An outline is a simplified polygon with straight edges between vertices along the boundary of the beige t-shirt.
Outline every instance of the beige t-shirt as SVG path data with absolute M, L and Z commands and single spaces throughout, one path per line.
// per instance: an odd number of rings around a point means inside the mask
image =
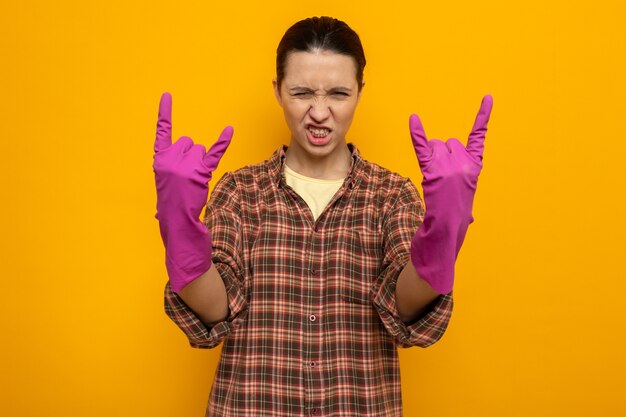
M 308 205 L 312 213 L 315 220 L 316 220 L 341 186 L 345 179 L 325 180 L 308 177 L 300 174 L 292 170 L 285 163 L 284 170 L 286 183 L 298 193 Z

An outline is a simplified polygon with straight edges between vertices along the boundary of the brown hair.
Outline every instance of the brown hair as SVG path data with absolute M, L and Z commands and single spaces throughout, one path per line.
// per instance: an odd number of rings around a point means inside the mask
M 312 52 L 316 50 L 331 51 L 352 57 L 355 61 L 357 70 L 356 75 L 359 91 L 361 90 L 363 83 L 363 72 L 366 62 L 362 45 L 359 36 L 343 21 L 327 16 L 308 18 L 295 23 L 284 34 L 278 46 L 276 60 L 277 83 L 279 87 L 285 74 L 286 61 L 289 53 L 295 51 Z

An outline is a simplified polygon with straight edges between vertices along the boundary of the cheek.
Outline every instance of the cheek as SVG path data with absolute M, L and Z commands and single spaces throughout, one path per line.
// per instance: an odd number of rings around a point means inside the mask
M 284 107 L 284 111 L 286 116 L 290 119 L 297 121 L 304 117 L 309 107 L 309 105 L 305 103 L 301 102 L 294 103 L 290 103 Z
M 356 107 L 353 103 L 342 103 L 342 105 L 338 107 L 335 113 L 335 117 L 337 122 L 344 123 L 349 123 L 352 119 L 355 113 Z

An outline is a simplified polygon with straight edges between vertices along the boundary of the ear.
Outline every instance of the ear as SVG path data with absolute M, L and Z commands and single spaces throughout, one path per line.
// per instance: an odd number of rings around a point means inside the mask
M 361 88 L 358 93 L 357 97 L 357 101 L 359 101 L 365 85 L 365 80 L 363 80 L 362 83 Z
M 279 87 L 277 83 L 277 79 L 275 78 L 273 78 L 272 83 L 274 91 L 275 96 L 280 106 L 282 107 L 282 99 L 280 95 L 280 91 Z

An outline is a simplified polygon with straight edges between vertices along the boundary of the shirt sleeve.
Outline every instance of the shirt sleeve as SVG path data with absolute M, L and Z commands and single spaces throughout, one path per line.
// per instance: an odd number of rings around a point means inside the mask
M 410 259 L 410 246 L 412 237 L 423 220 L 424 214 L 424 205 L 414 185 L 407 179 L 397 198 L 389 207 L 394 207 L 385 217 L 383 228 L 384 259 L 382 271 L 373 289 L 373 302 L 385 328 L 395 339 L 399 347 L 410 347 L 414 346 L 427 347 L 435 343 L 443 336 L 451 316 L 453 304 L 452 293 L 440 295 L 431 305 L 429 311 L 417 320 L 409 324 L 405 323 L 400 319 L 397 308 L 395 291 L 398 277 Z
M 216 185 L 209 201 L 205 212 L 204 223 L 211 232 L 212 242 L 212 261 L 224 282 L 227 294 L 229 313 L 226 319 L 208 329 L 198 317 L 171 288 L 169 282 L 166 284 L 164 297 L 165 303 L 165 312 L 184 333 L 187 337 L 192 347 L 208 349 L 215 347 L 234 330 L 244 322 L 247 316 L 248 305 L 244 281 L 244 271 L 241 257 L 242 251 L 242 236 L 237 186 L 231 174 L 226 174 Z

